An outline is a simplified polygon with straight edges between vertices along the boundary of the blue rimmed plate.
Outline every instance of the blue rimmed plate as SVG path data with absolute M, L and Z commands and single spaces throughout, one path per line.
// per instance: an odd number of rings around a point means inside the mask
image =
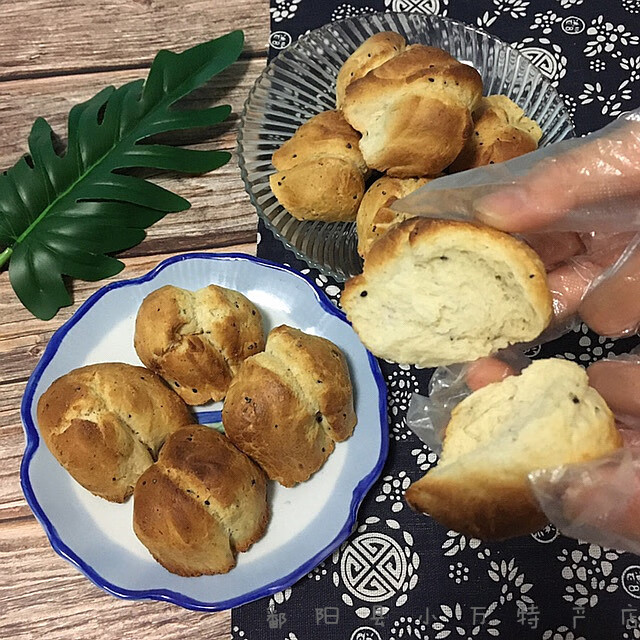
M 52 338 L 28 382 L 22 404 L 22 416 L 27 442 L 20 473 L 25 498 L 44 528 L 54 549 L 102 589 L 122 598 L 166 600 L 188 608 L 211 611 L 234 607 L 284 589 L 305 575 L 336 548 L 352 531 L 360 502 L 381 471 L 387 453 L 388 439 L 385 385 L 376 361 L 365 349 L 348 323 L 323 293 L 301 275 L 285 267 L 242 254 L 186 254 L 163 261 L 153 271 L 141 277 L 108 285 L 89 298 Z M 263 313 L 265 331 L 284 323 L 327 338 L 339 346 L 347 357 L 353 382 L 358 423 L 350 440 L 339 444 L 322 469 L 308 481 L 290 490 L 272 483 L 270 497 L 272 516 L 266 535 L 247 552 L 239 555 L 237 565 L 229 574 L 191 578 L 175 576 L 156 563 L 131 529 L 133 500 L 121 505 L 110 503 L 87 492 L 60 466 L 39 437 L 36 415 L 37 400 L 56 378 L 83 364 L 112 361 L 140 364 L 132 345 L 135 315 L 145 295 L 167 283 L 194 290 L 212 283 L 236 289 L 253 301 Z M 216 422 L 218 406 L 198 407 L 198 415 L 202 423 Z

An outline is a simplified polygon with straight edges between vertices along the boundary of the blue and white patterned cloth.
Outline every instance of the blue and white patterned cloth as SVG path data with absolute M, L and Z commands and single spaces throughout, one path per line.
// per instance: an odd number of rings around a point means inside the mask
M 640 557 L 564 538 L 551 526 L 534 535 L 489 545 L 449 530 L 409 509 L 402 499 L 404 490 L 436 463 L 437 457 L 409 431 L 404 420 L 409 399 L 413 391 L 425 392 L 430 371 L 380 362 L 388 384 L 391 447 L 386 467 L 361 507 L 357 530 L 335 553 L 290 589 L 232 611 L 233 640 L 455 640 L 502 638 L 506 640 L 599 640 L 640 639 Z M 601 128 L 614 118 L 640 104 L 640 0 L 379 0 L 271 0 L 271 50 L 272 56 L 311 29 L 337 19 L 381 10 L 435 13 L 478 26 L 518 48 L 550 77 L 572 112 L 578 135 Z M 623 353 L 638 344 L 638 337 L 616 340 L 596 336 L 584 326 L 554 342 L 535 349 L 533 357 L 561 356 L 587 364 L 613 353 Z M 258 255 L 295 267 L 314 281 L 337 303 L 341 288 L 294 258 L 260 223 Z

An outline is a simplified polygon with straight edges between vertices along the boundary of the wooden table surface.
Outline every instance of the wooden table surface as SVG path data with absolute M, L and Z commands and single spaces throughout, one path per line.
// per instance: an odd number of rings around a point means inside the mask
M 44 116 L 62 136 L 70 106 L 89 97 L 108 84 L 117 85 L 144 76 L 157 49 L 181 50 L 239 27 L 245 31 L 246 45 L 241 60 L 195 96 L 196 100 L 231 104 L 234 112 L 227 127 L 200 148 L 234 149 L 240 109 L 253 82 L 265 65 L 269 30 L 269 0 L 44 0 L 15 0 L 0 3 L 0 170 L 10 167 L 26 150 L 26 139 L 34 118 Z M 106 283 L 73 282 L 74 304 L 46 323 L 35 319 L 21 306 L 11 288 L 6 270 L 0 272 L 0 639 L 135 640 L 172 638 L 221 639 L 230 637 L 230 612 L 210 614 L 188 611 L 166 603 L 121 601 L 96 587 L 52 550 L 42 529 L 33 516 L 20 490 L 19 467 L 25 443 L 19 411 L 25 384 L 51 336 L 87 296 Z M 156 181 L 190 200 L 191 210 L 170 215 L 150 229 L 144 243 L 122 254 L 127 267 L 116 279 L 139 276 L 167 256 L 191 250 L 255 252 L 256 214 L 244 192 L 235 156 L 228 165 L 206 176 L 182 178 L 167 174 Z

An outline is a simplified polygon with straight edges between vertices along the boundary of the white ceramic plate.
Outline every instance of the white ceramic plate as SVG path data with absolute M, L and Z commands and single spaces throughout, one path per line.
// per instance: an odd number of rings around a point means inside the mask
M 217 610 L 237 606 L 280 590 L 300 579 L 336 548 L 351 533 L 359 505 L 380 472 L 387 454 L 388 438 L 385 385 L 376 361 L 369 355 L 346 320 L 319 289 L 293 270 L 248 256 L 236 254 L 188 254 L 166 260 L 144 277 L 108 285 L 96 293 L 55 333 L 27 385 L 22 405 L 22 416 L 27 443 L 21 469 L 22 486 L 27 501 L 44 528 L 54 549 L 103 589 L 123 598 L 167 600 L 185 607 L 202 610 Z M 237 566 L 226 575 L 185 578 L 173 575 L 157 563 L 136 537 L 131 526 L 133 499 L 122 505 L 110 503 L 89 493 L 74 481 L 51 454 L 39 436 L 36 415 L 37 400 L 53 381 L 74 368 L 91 363 L 117 361 L 140 364 L 133 347 L 134 318 L 145 295 L 167 283 L 194 290 L 212 283 L 236 289 L 253 301 L 263 313 L 265 331 L 284 323 L 327 338 L 339 346 L 347 357 L 353 382 L 358 423 L 350 440 L 339 444 L 322 469 L 308 481 L 290 490 L 270 482 L 271 521 L 265 536 L 246 553 L 239 554 Z M 196 410 L 201 422 L 208 423 L 217 420 L 214 405 Z

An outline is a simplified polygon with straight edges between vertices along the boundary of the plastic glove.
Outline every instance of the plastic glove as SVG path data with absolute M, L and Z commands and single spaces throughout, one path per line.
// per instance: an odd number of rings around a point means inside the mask
M 437 218 L 479 221 L 508 232 L 520 234 L 540 254 L 548 269 L 549 286 L 554 296 L 554 308 L 557 324 L 563 324 L 576 313 L 596 331 L 604 335 L 625 335 L 636 331 L 640 322 L 640 139 L 640 110 L 636 110 L 599 131 L 586 137 L 557 143 L 504 163 L 491 165 L 437 179 L 393 204 L 391 208 L 414 215 Z

